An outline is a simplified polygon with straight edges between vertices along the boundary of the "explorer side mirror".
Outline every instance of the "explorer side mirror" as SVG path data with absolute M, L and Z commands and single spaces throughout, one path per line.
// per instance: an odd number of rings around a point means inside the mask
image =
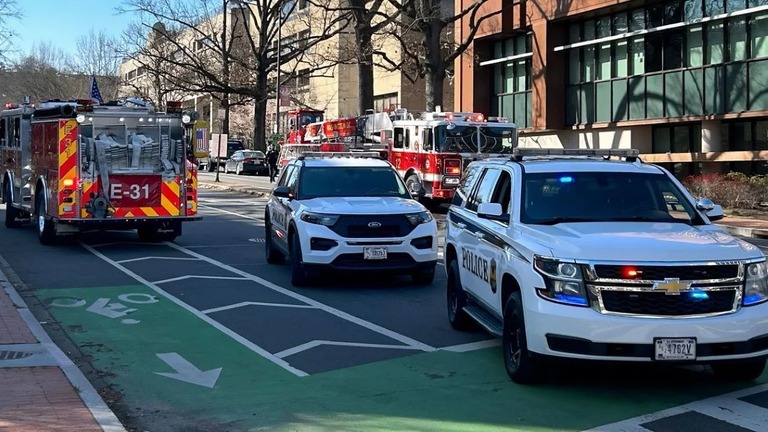
M 721 206 L 714 203 L 711 199 L 707 198 L 700 198 L 696 203 L 696 208 L 699 210 L 704 212 L 711 221 L 723 219 L 725 215 Z
M 273 195 L 277 197 L 284 198 L 292 199 L 293 198 L 290 192 L 290 190 L 288 186 L 277 186 L 273 191 Z
M 487 219 L 495 220 L 505 222 L 509 222 L 509 215 L 504 215 L 503 210 L 501 204 L 497 203 L 481 203 L 478 207 L 477 213 L 479 217 Z

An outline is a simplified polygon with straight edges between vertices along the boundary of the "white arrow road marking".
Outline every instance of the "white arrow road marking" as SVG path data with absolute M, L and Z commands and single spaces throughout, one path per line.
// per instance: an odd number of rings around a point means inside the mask
M 419 348 L 405 345 L 374 344 L 368 343 L 346 342 L 321 340 L 314 340 L 285 350 L 274 354 L 277 358 L 284 358 L 322 345 L 356 347 L 371 348 L 384 348 L 391 349 L 414 350 L 419 350 Z
M 143 257 L 121 260 L 116 262 L 120 263 L 124 263 L 140 261 L 145 260 L 175 260 L 192 261 L 196 261 L 198 258 L 186 257 L 174 257 L 152 256 L 146 256 L 148 257 Z
M 317 307 L 312 305 L 300 304 L 288 304 L 276 303 L 256 302 L 252 302 L 248 301 L 204 310 L 200 312 L 207 314 L 228 310 L 248 306 L 262 306 L 277 307 L 296 308 L 317 309 Z
M 221 367 L 207 371 L 203 371 L 192 364 L 177 353 L 157 353 L 156 355 L 176 371 L 175 373 L 168 373 L 154 372 L 157 374 L 189 383 L 198 385 L 210 388 L 214 387 L 223 368 Z
M 155 284 L 160 284 L 179 281 L 189 279 L 205 279 L 228 280 L 248 280 L 248 278 L 240 277 L 220 276 L 198 275 L 185 275 L 187 276 L 176 277 L 168 279 L 152 282 Z

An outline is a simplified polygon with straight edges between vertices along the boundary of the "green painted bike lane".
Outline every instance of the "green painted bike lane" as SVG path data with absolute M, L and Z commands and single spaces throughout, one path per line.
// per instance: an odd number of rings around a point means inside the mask
M 103 373 L 107 381 L 124 394 L 120 402 L 128 410 L 145 407 L 203 424 L 229 425 L 234 428 L 284 431 L 375 431 L 392 430 L 427 431 L 579 431 L 767 382 L 768 372 L 758 382 L 745 384 L 721 383 L 695 371 L 664 386 L 664 381 L 636 379 L 622 381 L 579 379 L 538 386 L 518 386 L 507 379 L 498 347 L 464 353 L 441 351 L 419 354 L 300 378 L 254 352 L 185 309 L 142 285 L 103 288 L 38 290 L 37 295 L 84 353 L 92 356 L 91 366 Z M 158 374 L 175 372 L 172 366 L 157 355 L 174 353 L 203 372 L 223 368 L 212 388 Z

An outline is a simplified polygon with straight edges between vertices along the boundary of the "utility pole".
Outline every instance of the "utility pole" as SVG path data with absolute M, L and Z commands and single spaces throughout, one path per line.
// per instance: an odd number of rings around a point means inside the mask
M 223 0 L 222 37 L 222 60 L 225 89 L 222 103 L 224 106 L 224 116 L 222 120 L 221 130 L 219 138 L 218 155 L 218 160 L 221 161 L 221 134 L 228 136 L 229 134 L 229 78 L 230 73 L 228 49 L 227 44 L 227 29 L 228 7 L 228 0 Z M 220 165 L 217 161 L 216 177 L 214 182 L 220 182 Z M 227 146 L 226 141 L 223 146 Z

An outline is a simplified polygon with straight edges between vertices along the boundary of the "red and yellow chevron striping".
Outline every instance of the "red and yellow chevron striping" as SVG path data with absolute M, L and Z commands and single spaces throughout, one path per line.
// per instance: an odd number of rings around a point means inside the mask
M 76 217 L 76 201 L 78 169 L 77 170 L 78 154 L 77 122 L 74 120 L 61 120 L 58 122 L 59 154 L 58 156 L 59 176 L 57 188 L 58 196 L 58 216 L 64 218 L 69 218 Z

